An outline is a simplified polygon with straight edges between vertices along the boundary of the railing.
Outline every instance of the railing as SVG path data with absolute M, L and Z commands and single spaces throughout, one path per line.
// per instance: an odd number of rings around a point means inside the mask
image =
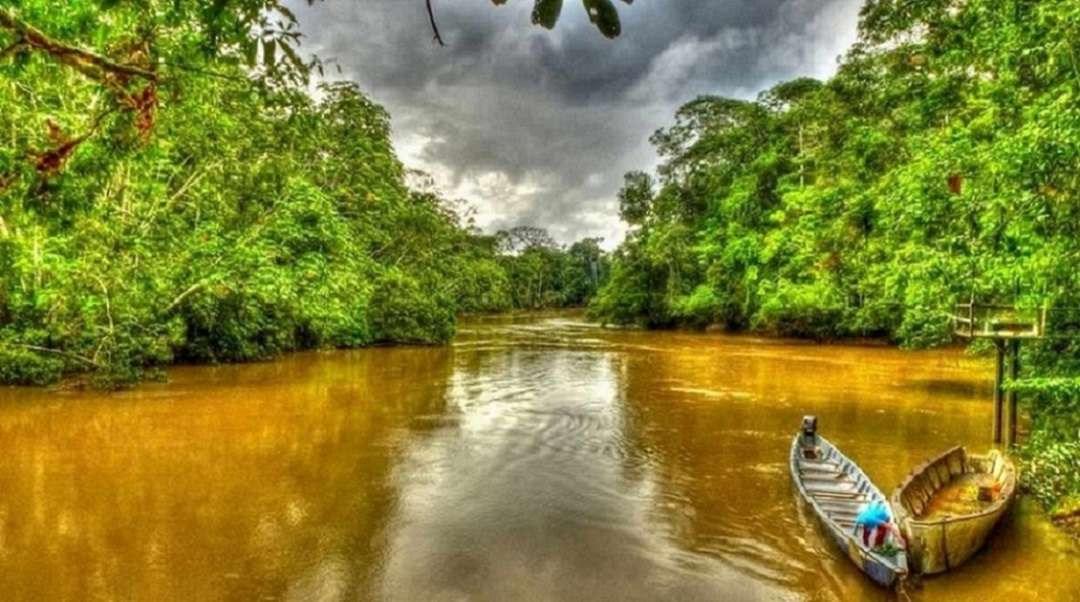
M 957 336 L 969 338 L 993 338 L 996 352 L 993 435 L 995 444 L 1003 441 L 1011 447 L 1016 441 L 1018 414 L 1016 389 L 1005 390 L 1004 384 L 1008 380 L 1016 380 L 1020 374 L 1020 348 L 1022 339 L 1052 338 L 1061 339 L 1080 338 L 1080 307 L 1031 308 L 1004 305 L 965 303 L 955 305 L 952 314 L 953 331 Z M 1007 419 L 1008 431 L 1003 428 Z
M 1006 305 L 962 303 L 955 306 L 952 315 L 953 331 L 958 336 L 968 338 L 1080 338 L 1080 307 L 1028 308 Z
M 1047 308 L 1025 308 L 1003 305 L 965 303 L 955 305 L 952 317 L 954 333 L 958 336 L 969 338 L 1042 338 L 1047 336 L 1047 327 L 1049 311 Z

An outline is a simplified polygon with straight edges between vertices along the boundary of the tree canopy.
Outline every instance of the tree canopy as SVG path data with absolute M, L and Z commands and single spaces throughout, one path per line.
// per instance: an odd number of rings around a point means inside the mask
M 263 0 L 219 2 L 123 2 L 23 0 L 0 11 L 0 129 L 8 143 L 0 146 L 0 382 L 42 384 L 72 373 L 88 373 L 104 385 L 121 384 L 144 377 L 146 370 L 176 361 L 229 361 L 259 359 L 297 348 L 351 346 L 385 342 L 428 343 L 448 340 L 458 313 L 582 303 L 599 285 L 599 248 L 580 253 L 558 247 L 544 231 L 531 231 L 532 247 L 519 254 L 500 247 L 499 237 L 483 235 L 438 194 L 410 189 L 390 140 L 390 115 L 350 83 L 322 84 L 314 97 L 306 92 L 307 75 L 319 64 L 298 58 L 296 19 L 282 2 Z M 582 284 L 584 272 L 596 277 Z
M 859 43 L 844 57 L 836 76 L 825 82 L 803 79 L 779 84 L 752 101 L 709 96 L 690 101 L 677 112 L 674 123 L 651 138 L 662 160 L 657 184 L 646 173 L 629 173 L 620 197 L 622 217 L 635 228 L 616 260 L 613 279 L 595 309 L 606 320 L 659 325 L 710 322 L 806 335 L 886 335 L 914 345 L 941 341 L 949 336 L 947 314 L 953 302 L 972 299 L 1036 305 L 1077 303 L 1077 275 L 1069 259 L 1077 254 L 1077 164 L 1080 126 L 1077 9 L 1068 2 L 874 2 L 863 9 Z M 642 305 L 625 306 L 623 296 L 641 299 Z
M 881 336 L 915 347 L 950 341 L 950 312 L 955 302 L 1007 303 L 1025 307 L 1080 308 L 1080 61 L 1080 3 L 1013 0 L 870 0 L 862 10 L 859 42 L 843 57 L 836 75 L 825 82 L 803 79 L 778 84 L 754 100 L 701 96 L 678 109 L 673 125 L 656 133 L 652 139 L 662 160 L 658 182 L 640 171 L 629 174 L 619 196 L 622 218 L 634 228 L 614 256 L 610 279 L 592 303 L 591 312 L 603 321 L 661 326 L 712 324 L 808 337 Z M 1042 499 L 1067 511 L 1080 507 L 1080 414 L 1075 411 L 1080 348 L 1075 339 L 1055 339 L 1027 346 L 1026 371 L 1039 379 L 1013 385 L 1029 395 L 1035 426 L 1027 450 L 1026 480 Z

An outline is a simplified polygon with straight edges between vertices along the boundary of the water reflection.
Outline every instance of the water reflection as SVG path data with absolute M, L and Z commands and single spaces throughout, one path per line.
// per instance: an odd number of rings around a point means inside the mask
M 620 358 L 611 354 L 586 353 L 573 349 L 539 351 L 516 347 L 484 351 L 459 362 L 449 388 L 448 403 L 458 414 L 457 425 L 411 447 L 396 474 L 401 497 L 382 593 L 387 600 L 487 600 L 656 599 L 662 594 L 682 599 L 715 591 L 714 580 L 680 570 L 675 561 L 679 551 L 649 527 L 647 517 L 652 479 L 624 476 L 623 465 L 640 468 L 649 460 L 626 436 L 617 377 Z
M 795 499 L 784 463 L 790 434 L 804 412 L 819 414 L 823 430 L 888 490 L 919 460 L 955 442 L 984 446 L 989 427 L 987 365 L 954 352 L 909 353 L 878 346 L 825 346 L 718 335 L 605 331 L 564 315 L 480 319 L 465 325 L 452 349 L 385 349 L 294 356 L 269 364 L 175 370 L 171 382 L 113 395 L 0 389 L 0 590 L 8 600 L 587 600 L 726 599 L 858 600 L 889 599 L 836 554 Z M 1077 548 L 1048 525 L 1033 505 L 1024 501 L 984 552 L 960 572 L 925 582 L 913 599 L 1065 600 L 1080 588 Z
M 367 589 L 381 557 L 382 517 L 392 513 L 397 494 L 387 481 L 396 447 L 431 430 L 431 422 L 411 418 L 443 413 L 450 350 L 370 350 L 333 356 L 303 355 L 268 364 L 176 370 L 169 385 L 153 385 L 113 396 L 6 390 L 0 403 L 0 440 L 5 461 L 0 467 L 0 583 L 5 599 L 46 600 L 247 600 L 270 599 L 323 600 L 368 598 Z

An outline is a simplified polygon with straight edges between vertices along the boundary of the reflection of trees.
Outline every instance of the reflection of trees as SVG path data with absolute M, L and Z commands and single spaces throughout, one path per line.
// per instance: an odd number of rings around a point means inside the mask
M 283 597 L 291 587 L 297 595 L 339 590 L 361 598 L 379 561 L 381 525 L 396 503 L 390 473 L 402 433 L 433 422 L 416 418 L 443 413 L 450 349 L 371 349 L 331 355 L 305 354 L 266 364 L 177 370 L 173 383 L 111 396 L 75 395 L 60 404 L 0 400 L 0 492 L 0 591 L 30 599 L 260 599 L 265 596 Z

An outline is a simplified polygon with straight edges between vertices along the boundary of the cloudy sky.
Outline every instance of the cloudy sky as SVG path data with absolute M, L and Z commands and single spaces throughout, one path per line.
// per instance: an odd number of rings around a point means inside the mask
M 337 62 L 342 72 L 333 77 L 353 80 L 391 112 L 396 146 L 406 166 L 429 172 L 446 197 L 464 199 L 476 209 L 477 224 L 489 231 L 520 225 L 545 226 L 561 243 L 587 236 L 603 236 L 609 249 L 622 240 L 624 230 L 618 219 L 616 193 L 627 170 L 653 168 L 657 160 L 647 139 L 654 130 L 669 124 L 677 107 L 703 93 L 748 98 L 778 82 L 800 76 L 827 77 L 835 71 L 837 58 L 854 42 L 860 0 L 639 0 L 631 6 L 618 3 L 624 33 L 616 40 L 605 39 L 589 22 L 580 0 L 566 0 L 558 25 L 552 32 L 530 25 L 531 0 L 511 0 L 498 8 L 489 0 L 432 0 L 446 47 L 434 45 L 423 0 L 327 0 L 310 7 L 302 0 L 293 2 L 305 35 L 304 49 Z

